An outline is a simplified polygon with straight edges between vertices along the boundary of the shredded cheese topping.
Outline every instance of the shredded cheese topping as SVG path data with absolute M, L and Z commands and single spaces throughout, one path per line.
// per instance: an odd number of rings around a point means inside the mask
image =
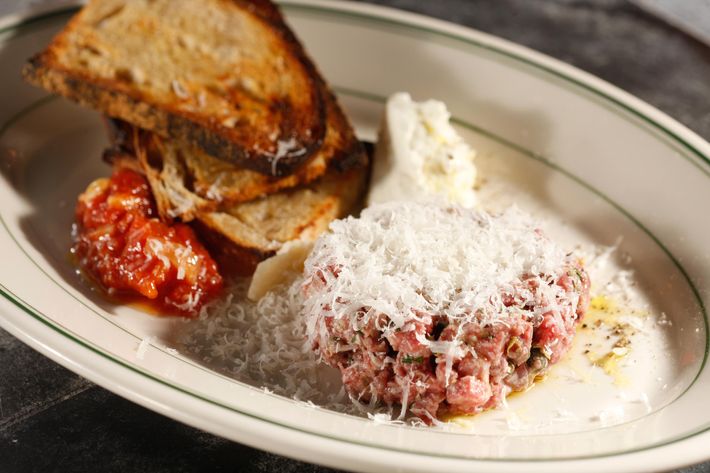
M 481 211 L 433 204 L 400 202 L 376 205 L 364 210 L 360 218 L 350 218 L 333 222 L 328 233 L 320 237 L 305 264 L 305 290 L 304 309 L 310 341 L 329 337 L 324 318 L 351 317 L 350 324 L 363 326 L 373 318 L 385 337 L 397 330 L 410 330 L 412 322 L 425 322 L 433 315 L 445 316 L 451 322 L 506 323 L 506 318 L 520 316 L 520 304 L 505 304 L 506 295 L 522 295 L 536 310 L 526 315 L 540 319 L 562 299 L 562 288 L 554 283 L 570 263 L 564 251 L 541 233 L 528 215 L 514 207 L 495 217 Z M 455 359 L 461 341 L 438 341 L 421 339 L 432 351 Z

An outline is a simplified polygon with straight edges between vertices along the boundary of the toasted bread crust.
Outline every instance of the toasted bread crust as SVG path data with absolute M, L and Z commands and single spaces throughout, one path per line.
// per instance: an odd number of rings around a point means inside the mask
M 161 219 L 169 224 L 177 218 L 193 226 L 222 267 L 235 274 L 250 275 L 259 262 L 273 255 L 286 242 L 298 239 L 314 239 L 327 228 L 332 220 L 343 217 L 359 209 L 366 186 L 367 168 L 363 167 L 344 173 L 331 172 L 318 181 L 306 186 L 279 192 L 248 202 L 206 210 L 198 210 L 199 197 L 192 196 L 179 180 L 181 169 L 175 169 L 177 176 L 164 176 L 145 152 L 137 157 L 112 147 L 111 160 L 114 166 L 125 166 L 143 173 L 147 178 L 153 192 Z M 179 208 L 184 202 L 190 200 L 184 208 Z M 169 155 L 160 155 L 167 159 L 174 159 Z
M 82 65 L 81 56 L 85 40 L 82 35 L 91 39 L 97 27 L 89 22 L 101 2 L 93 1 L 72 19 L 64 31 L 57 36 L 47 50 L 31 59 L 22 73 L 28 81 L 112 116 L 117 117 L 189 147 L 199 148 L 210 155 L 266 175 L 283 176 L 291 174 L 320 147 L 326 131 L 326 105 L 320 76 L 293 33 L 288 29 L 277 7 L 265 0 L 248 2 L 241 0 L 213 0 L 226 16 L 236 15 L 278 50 L 277 58 L 259 58 L 262 62 L 248 64 L 247 76 L 235 76 L 240 81 L 255 79 L 262 94 L 254 97 L 252 89 L 242 85 L 228 85 L 216 95 L 215 102 L 227 104 L 232 112 L 226 118 L 196 111 L 197 93 L 211 97 L 211 84 L 197 83 L 194 96 L 189 99 L 154 94 L 152 89 L 121 78 L 118 69 L 115 77 L 97 73 L 90 65 Z M 285 70 L 290 78 L 283 83 L 294 86 L 277 94 L 278 85 L 264 85 L 277 79 L 272 77 L 275 70 Z M 214 80 L 225 80 L 221 76 Z
M 364 147 L 356 136 L 352 127 L 341 107 L 336 96 L 323 80 L 321 86 L 327 106 L 327 124 L 328 128 L 321 152 L 333 155 L 329 161 L 329 168 L 341 172 L 346 172 L 352 169 L 368 165 L 369 158 Z M 333 130 L 338 131 L 331 134 Z
M 284 22 L 280 9 L 269 0 L 233 0 L 242 4 L 246 8 L 265 19 L 273 24 L 278 25 L 279 28 Z

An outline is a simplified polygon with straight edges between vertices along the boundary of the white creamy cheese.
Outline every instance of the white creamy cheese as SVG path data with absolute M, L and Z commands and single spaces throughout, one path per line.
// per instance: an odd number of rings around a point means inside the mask
M 476 173 L 474 163 L 475 151 L 465 143 L 449 122 L 451 116 L 444 103 L 433 100 L 414 102 L 409 94 L 400 92 L 393 95 L 388 99 L 375 153 L 372 182 L 367 201 L 367 205 L 392 201 L 415 201 L 437 199 L 467 207 L 473 206 L 476 200 L 474 188 Z
M 313 247 L 313 242 L 305 240 L 295 240 L 284 244 L 277 254 L 259 263 L 257 266 L 250 284 L 247 295 L 250 300 L 257 301 L 278 285 L 282 284 L 296 275 L 302 272 L 304 262 L 308 256 Z

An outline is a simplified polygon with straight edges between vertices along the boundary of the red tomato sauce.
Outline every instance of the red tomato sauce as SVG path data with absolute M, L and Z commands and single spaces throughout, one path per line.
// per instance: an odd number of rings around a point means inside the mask
M 140 295 L 149 299 L 170 314 L 196 316 L 204 304 L 220 292 L 223 284 L 217 265 L 188 225 L 181 223 L 167 225 L 159 220 L 152 195 L 146 179 L 140 174 L 127 168 L 117 168 L 110 178 L 96 179 L 79 197 L 76 209 L 76 231 L 73 251 L 83 268 L 105 288 L 110 295 L 127 296 Z

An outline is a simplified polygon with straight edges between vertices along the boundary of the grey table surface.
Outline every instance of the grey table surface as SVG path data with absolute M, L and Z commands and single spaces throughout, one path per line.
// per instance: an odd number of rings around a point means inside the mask
M 0 329 L 0 472 L 144 472 L 243 471 L 266 472 L 329 472 L 334 470 L 285 458 L 228 441 L 186 426 L 131 403 L 70 372 L 35 352 Z M 367 0 L 371 2 L 424 14 L 469 26 L 533 48 L 599 76 L 661 109 L 710 141 L 710 48 L 623 0 Z M 0 0 L 0 15 L 46 0 Z M 709 462 L 679 470 L 685 473 L 710 473 Z

